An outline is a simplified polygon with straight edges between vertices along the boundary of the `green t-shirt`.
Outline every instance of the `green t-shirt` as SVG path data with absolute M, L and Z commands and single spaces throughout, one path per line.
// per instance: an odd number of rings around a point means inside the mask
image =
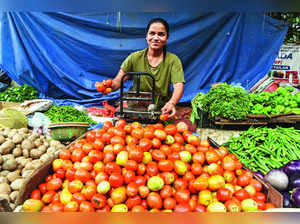
M 181 62 L 179 58 L 173 53 L 167 52 L 163 61 L 156 67 L 152 67 L 149 63 L 147 56 L 147 49 L 135 52 L 130 54 L 122 64 L 121 69 L 125 72 L 144 72 L 149 73 L 153 75 L 155 79 L 155 103 L 159 109 L 164 106 L 166 102 L 168 102 L 172 95 L 170 88 L 170 84 L 181 83 L 185 82 L 184 78 L 184 74 Z M 147 76 L 141 76 L 140 87 L 141 91 L 150 92 L 152 91 L 152 79 Z M 134 78 L 133 88 L 136 89 L 136 82 Z

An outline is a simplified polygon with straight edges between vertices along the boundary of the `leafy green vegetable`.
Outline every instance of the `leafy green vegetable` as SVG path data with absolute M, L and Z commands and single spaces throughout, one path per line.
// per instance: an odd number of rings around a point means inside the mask
M 248 113 L 250 109 L 250 101 L 246 91 L 240 87 L 235 87 L 230 85 L 226 83 L 220 83 L 210 89 L 210 90 L 207 94 L 199 93 L 192 101 L 192 107 L 193 109 L 191 118 L 190 118 L 192 122 L 198 118 L 197 112 L 197 108 L 209 113 L 209 116 L 212 118 L 219 116 L 232 120 L 239 120 L 244 118 Z
M 0 101 L 17 102 L 23 102 L 26 100 L 30 100 L 37 99 L 38 97 L 38 91 L 34 88 L 32 86 L 28 85 L 24 84 L 26 85 L 15 87 L 10 87 L 5 90 L 6 91 L 0 92 Z
M 63 122 L 85 122 L 94 124 L 97 123 L 93 121 L 85 112 L 81 111 L 78 110 L 71 106 L 60 106 L 54 105 L 50 107 L 50 108 L 47 112 L 43 113 L 47 116 L 48 116 L 52 123 Z

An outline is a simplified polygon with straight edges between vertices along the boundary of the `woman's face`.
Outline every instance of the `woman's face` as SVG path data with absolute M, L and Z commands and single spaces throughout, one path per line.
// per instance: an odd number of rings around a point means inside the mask
M 168 39 L 166 30 L 163 24 L 159 23 L 153 23 L 151 24 L 147 34 L 146 38 L 148 45 L 148 47 L 154 50 L 158 50 L 163 48 L 163 46 L 167 43 Z

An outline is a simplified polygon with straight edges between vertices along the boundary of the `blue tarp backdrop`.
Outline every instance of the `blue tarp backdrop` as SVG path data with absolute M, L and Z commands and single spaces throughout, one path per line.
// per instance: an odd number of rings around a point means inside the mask
M 182 61 L 186 78 L 185 90 L 181 102 L 190 101 L 199 91 L 206 92 L 210 89 L 211 84 L 218 82 L 239 83 L 248 90 L 259 80 L 268 73 L 286 34 L 288 27 L 284 22 L 273 19 L 261 13 L 204 13 L 200 14 L 182 13 L 129 13 L 121 12 L 96 14 L 92 13 L 69 14 L 65 13 L 13 12 L 1 13 L 0 28 L 1 32 L 0 51 L 0 67 L 9 74 L 9 76 L 19 84 L 30 84 L 41 93 L 42 98 L 61 99 L 56 102 L 69 104 L 74 103 L 83 104 L 87 106 L 99 105 L 101 100 L 117 98 L 120 91 L 105 96 L 97 92 L 95 88 L 95 82 L 114 77 L 117 73 L 123 60 L 132 52 L 147 47 L 145 36 L 145 29 L 149 20 L 154 17 L 163 17 L 170 23 L 170 35 L 167 47 L 169 51 L 177 54 Z

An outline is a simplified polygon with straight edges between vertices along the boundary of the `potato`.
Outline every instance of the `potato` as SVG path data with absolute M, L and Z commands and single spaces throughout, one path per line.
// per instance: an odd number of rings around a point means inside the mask
M 41 152 L 37 149 L 32 149 L 30 152 L 30 157 L 34 159 L 36 159 L 40 158 L 40 156 L 44 153 Z
M 26 158 L 22 160 L 20 165 L 22 165 L 24 167 L 33 160 L 30 158 Z
M 53 154 L 57 151 L 55 147 L 52 146 L 47 149 L 47 153 Z
M 47 150 L 47 148 L 44 144 L 38 147 L 38 151 L 40 151 L 43 155 Z
M 42 140 L 38 138 L 39 139 L 37 139 L 34 141 L 35 147 L 38 147 L 42 145 L 43 143 L 43 141 Z
M 53 157 L 46 153 L 47 154 L 43 154 L 40 158 L 40 160 L 43 164 L 44 163 L 51 159 L 52 157 L 53 159 Z
M 34 160 L 31 162 L 31 163 L 34 169 L 35 170 L 41 166 L 42 165 L 44 164 L 38 159 Z
M 24 150 L 25 149 L 30 150 L 35 147 L 34 143 L 32 142 L 35 140 L 31 140 L 28 138 L 24 140 L 23 141 L 21 145 L 22 149 Z
M 22 212 L 23 210 L 23 205 L 18 205 L 14 210 L 13 212 Z
M 4 170 L 0 172 L 0 176 L 5 177 L 6 177 L 8 173 L 11 173 L 7 170 Z
M 15 201 L 17 198 L 19 194 L 19 191 L 14 191 L 10 193 L 9 197 L 11 202 L 15 202 Z
M 21 156 L 22 154 L 22 149 L 20 148 L 14 148 L 12 154 L 13 152 L 13 154 L 15 158 Z
M 56 140 L 51 140 L 50 142 L 50 146 L 58 146 L 62 144 L 58 141 Z
M 10 185 L 12 190 L 19 190 L 22 186 L 24 182 L 24 179 L 22 178 L 20 178 L 15 180 L 10 184 L 12 185 Z
M 12 141 L 16 144 L 18 144 L 22 142 L 23 140 L 23 136 L 20 134 L 16 133 L 12 138 Z
M 0 179 L 0 183 L 8 183 L 8 179 L 4 176 L 1 176 Z
M 26 128 L 20 128 L 22 129 L 18 129 L 18 133 L 22 134 L 26 134 L 30 131 Z
M 11 151 L 15 146 L 14 142 L 12 140 L 8 139 L 3 143 L 1 144 L 0 149 L 0 153 L 3 154 L 7 154 L 11 152 Z
M 0 156 L 0 164 L 4 163 L 3 162 L 3 158 L 1 154 Z
M 10 186 L 6 183 L 1 183 L 0 186 L 0 194 L 10 194 L 11 190 Z
M 3 161 L 10 160 L 10 159 L 14 159 L 14 155 L 12 154 L 8 154 L 6 155 L 2 155 Z
M 17 134 L 17 130 L 15 129 L 11 129 L 11 130 L 8 134 L 8 138 L 12 138 Z
M 14 210 L 16 207 L 17 206 L 13 203 L 10 203 L 9 205 L 12 210 Z
M 20 178 L 20 172 L 21 171 L 17 170 L 13 172 L 10 172 L 7 176 L 8 181 L 11 182 L 12 182 L 17 179 Z
M 3 163 L 3 169 L 5 170 L 12 171 L 16 169 L 18 165 L 15 159 L 11 159 L 6 161 Z
M 35 133 L 33 134 L 31 134 L 27 139 L 33 142 L 38 138 L 39 138 L 39 134 Z
M 8 137 L 8 135 L 11 129 L 9 128 L 5 128 L 3 132 L 3 136 L 6 137 Z
M 29 156 L 29 150 L 28 149 L 24 149 L 23 148 L 22 153 L 25 158 L 28 158 Z
M 5 138 L 3 135 L 0 135 L 0 144 L 4 143 L 6 139 Z
M 44 141 L 43 145 L 44 145 L 47 149 L 50 145 L 48 141 Z
M 22 170 L 22 176 L 23 178 L 27 178 L 27 177 L 31 176 L 31 174 L 35 171 L 33 170 Z
M 26 158 L 22 156 L 19 157 L 18 157 L 14 160 L 16 160 L 18 164 L 21 164 L 21 161 Z
M 4 199 L 8 201 L 9 202 L 10 202 L 9 193 L 8 194 L 4 193 L 0 193 L 0 200 L 3 200 Z

